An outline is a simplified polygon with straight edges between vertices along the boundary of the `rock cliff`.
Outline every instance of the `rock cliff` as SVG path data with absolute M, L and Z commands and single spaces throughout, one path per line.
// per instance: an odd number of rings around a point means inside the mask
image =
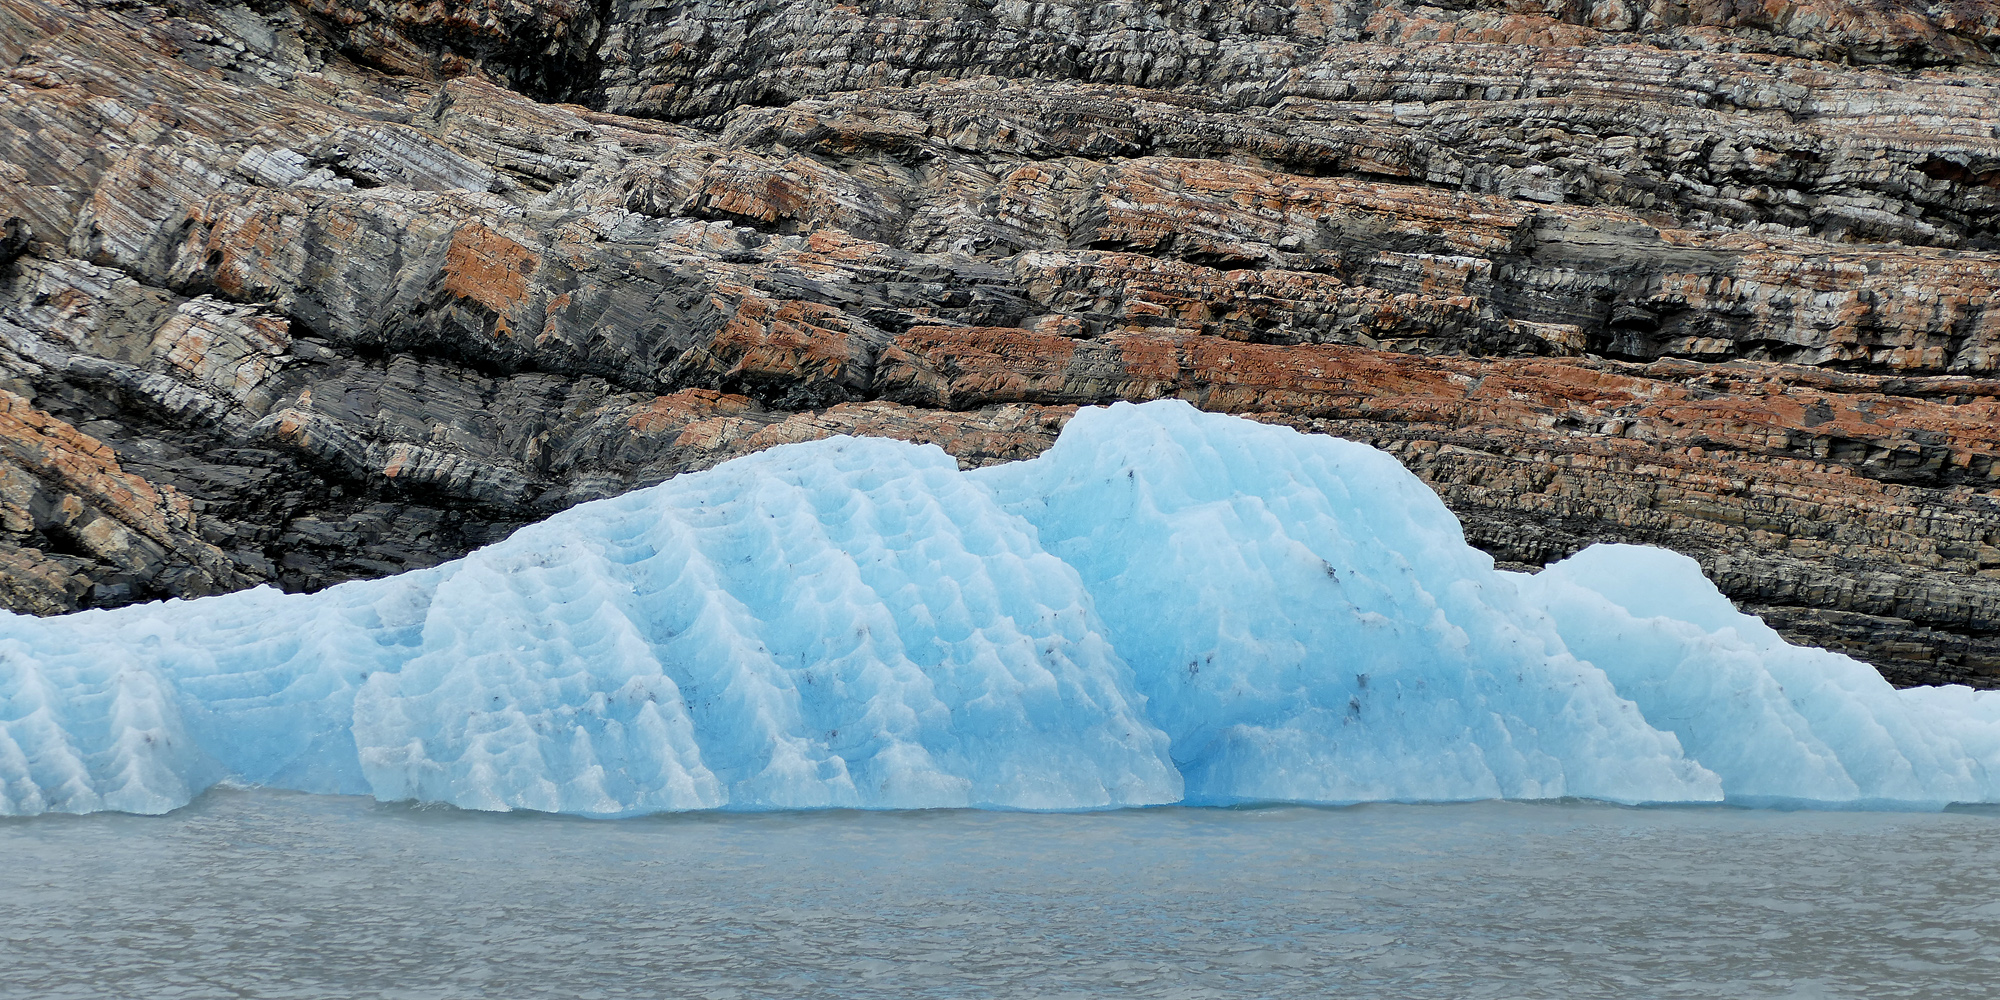
M 935 442 L 971 465 L 1035 455 L 1078 405 L 1162 397 L 1376 443 L 1433 484 L 1497 560 L 1532 568 L 1604 539 L 1660 544 L 1694 555 L 1730 596 L 1795 638 L 1856 653 L 1899 682 L 2000 683 L 2000 4 L 1987 0 L 1726 3 L 1701 0 L 1542 0 L 1028 3 L 1011 0 L 442 0 L 257 0 L 247 6 L 0 0 L 0 604 L 38 614 L 271 584 L 306 589 L 438 562 L 559 509 L 782 442 L 853 432 Z

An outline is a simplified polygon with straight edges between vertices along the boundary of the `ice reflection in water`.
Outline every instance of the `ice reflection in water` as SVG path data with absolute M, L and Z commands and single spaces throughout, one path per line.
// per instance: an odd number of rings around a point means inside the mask
M 2000 816 L 1985 814 L 1793 813 L 1712 808 L 1649 810 L 1586 804 L 1485 804 L 1231 811 L 1170 809 L 1067 816 L 977 812 L 694 815 L 608 822 L 403 808 L 344 798 L 224 790 L 164 819 L 106 815 L 0 821 L 0 995 L 11 997 L 629 997 L 1263 996 L 1424 997 L 1975 997 L 1995 994 L 2000 964 Z

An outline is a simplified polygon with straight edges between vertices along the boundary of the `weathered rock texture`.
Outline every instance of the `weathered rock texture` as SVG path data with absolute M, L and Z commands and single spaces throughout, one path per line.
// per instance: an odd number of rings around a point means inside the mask
M 1372 442 L 1400 456 L 1464 517 L 1469 537 L 1507 563 L 1536 566 L 1597 540 L 1647 541 L 1697 555 L 1730 595 L 1798 638 L 1856 652 L 1898 681 L 2000 682 L 2000 9 L 1993 0 L 1725 3 L 1696 0 L 1461 0 L 1448 9 L 1390 0 L 1177 3 L 739 0 L 299 0 L 239 6 L 0 0 L 0 479 L 0 603 L 40 613 L 273 583 L 303 589 L 442 561 L 548 513 L 777 443 L 852 432 L 935 442 L 970 464 L 1034 455 L 1079 404 L 1163 397 Z

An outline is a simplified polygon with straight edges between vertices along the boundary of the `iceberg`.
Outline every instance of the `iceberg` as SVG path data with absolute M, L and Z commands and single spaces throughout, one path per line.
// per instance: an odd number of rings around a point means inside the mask
M 172 811 L 218 781 L 494 810 L 523 809 L 606 817 L 706 809 L 923 808 L 1092 809 L 1179 803 L 1422 801 L 1576 796 L 1625 803 L 1711 802 L 1935 805 L 2000 801 L 2000 695 L 1957 687 L 1895 691 L 1864 663 L 1793 645 L 1731 606 L 1684 556 L 1635 546 L 1596 546 L 1534 575 L 1496 571 L 1434 494 L 1390 457 L 1368 447 L 1162 402 L 1082 409 L 1041 458 L 967 473 L 936 447 L 851 437 L 784 446 L 620 497 L 581 505 L 450 564 L 302 596 L 268 590 L 47 618 L 0 614 L 0 814 Z

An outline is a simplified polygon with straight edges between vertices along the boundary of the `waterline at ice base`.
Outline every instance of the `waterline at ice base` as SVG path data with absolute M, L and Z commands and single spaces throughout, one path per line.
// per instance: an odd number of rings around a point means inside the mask
M 937 447 L 849 437 L 781 447 L 618 498 L 585 504 L 448 565 L 302 596 L 260 591 L 60 617 L 0 619 L 0 813 L 172 811 L 218 781 L 446 804 L 612 817 L 680 810 L 963 807 L 1070 810 L 1146 805 L 1587 798 L 1623 803 L 1734 802 L 1908 807 L 2000 801 L 2000 695 L 1956 687 L 1895 691 L 1867 664 L 1795 645 L 1730 606 L 1687 557 L 1636 546 L 1598 545 L 1532 576 L 1496 571 L 1435 495 L 1388 456 L 1362 445 L 1211 414 L 1171 401 L 1081 410 L 1042 458 L 965 473 Z

